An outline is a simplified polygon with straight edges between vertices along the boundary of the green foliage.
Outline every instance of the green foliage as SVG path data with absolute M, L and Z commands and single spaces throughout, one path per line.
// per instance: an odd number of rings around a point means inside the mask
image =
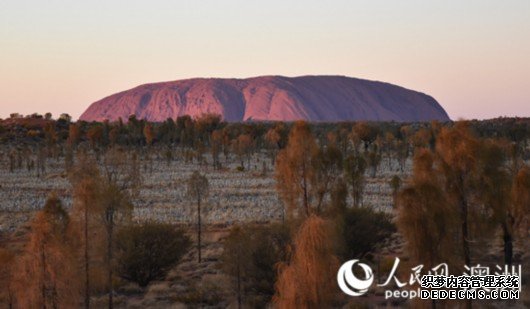
M 267 226 L 250 226 L 234 227 L 225 242 L 224 247 L 224 251 L 221 259 L 223 271 L 232 278 L 233 287 L 239 299 L 245 295 L 243 302 L 256 307 L 264 307 L 271 299 L 274 293 L 274 285 L 277 275 L 276 264 L 287 260 L 287 253 L 286 248 L 290 241 L 290 235 L 289 228 L 283 224 L 272 224 Z
M 117 265 L 117 269 L 119 276 L 127 280 L 138 283 L 141 287 L 145 287 L 153 280 L 162 279 L 172 267 L 176 265 L 189 248 L 191 242 L 188 236 L 186 236 L 183 230 L 175 229 L 172 225 L 159 223 L 147 223 L 140 225 L 133 225 L 125 227 L 118 232 L 117 239 L 117 246 L 118 252 Z
M 362 258 L 373 252 L 379 245 L 397 230 L 392 222 L 390 214 L 377 211 L 369 207 L 359 207 L 347 209 L 340 218 L 342 222 L 339 226 L 342 242 L 342 254 L 345 259 Z

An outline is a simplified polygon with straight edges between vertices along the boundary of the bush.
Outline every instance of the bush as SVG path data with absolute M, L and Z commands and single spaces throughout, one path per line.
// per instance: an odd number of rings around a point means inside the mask
M 286 225 L 280 224 L 272 224 L 267 226 L 257 226 L 247 225 L 239 227 L 234 227 L 225 242 L 223 254 L 221 258 L 222 266 L 225 273 L 231 277 L 234 290 L 239 301 L 255 308 L 264 307 L 271 299 L 274 293 L 274 285 L 277 276 L 276 263 L 287 261 L 287 246 L 290 242 L 290 236 L 289 229 Z
M 138 283 L 142 287 L 147 286 L 152 280 L 156 280 L 164 278 L 168 271 L 179 262 L 181 258 L 188 249 L 191 243 L 189 237 L 185 234 L 183 230 L 175 229 L 171 224 L 153 223 L 147 223 L 140 225 L 131 225 L 120 230 L 117 237 L 117 271 L 118 275 L 124 279 Z
M 395 225 L 391 221 L 391 216 L 387 213 L 376 211 L 369 207 L 356 207 L 345 210 L 340 227 L 343 241 L 342 254 L 345 259 L 362 258 L 368 254 L 373 252 L 376 247 L 390 236 L 396 231 Z

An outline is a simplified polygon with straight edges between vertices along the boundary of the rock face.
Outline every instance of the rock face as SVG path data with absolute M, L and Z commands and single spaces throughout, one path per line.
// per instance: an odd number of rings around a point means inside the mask
M 265 76 L 245 79 L 236 79 L 202 78 L 147 84 L 109 96 L 92 104 L 81 116 L 80 120 L 90 121 L 115 120 L 122 118 L 125 122 L 133 113 L 137 118 L 152 121 L 162 121 L 184 115 L 198 116 L 205 113 L 221 114 L 224 120 L 233 122 L 250 120 L 259 121 L 277 120 L 282 121 L 304 120 L 313 121 L 346 121 L 350 120 L 387 121 L 410 121 L 449 120 L 447 113 L 433 98 L 425 94 L 386 83 L 339 76 L 305 76 L 292 78 L 280 76 Z

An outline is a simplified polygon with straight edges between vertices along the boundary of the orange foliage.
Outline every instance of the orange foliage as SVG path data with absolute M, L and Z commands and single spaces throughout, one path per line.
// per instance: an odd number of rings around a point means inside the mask
M 75 251 L 70 246 L 70 242 L 66 234 L 68 223 L 68 216 L 57 197 L 51 196 L 48 200 L 43 210 L 38 213 L 31 224 L 31 233 L 26 247 L 15 268 L 16 277 L 13 282 L 16 306 L 20 308 L 73 308 L 79 305 L 80 296 L 79 281 L 75 265 Z
M 313 168 L 313 159 L 318 151 L 318 147 L 307 123 L 301 121 L 296 122 L 290 133 L 287 147 L 278 154 L 276 164 L 276 172 L 277 188 L 287 208 L 288 215 L 291 216 L 297 212 L 303 211 L 306 215 L 310 215 L 310 207 L 312 200 L 311 192 L 312 192 L 311 186 L 314 181 L 315 174 Z
M 331 308 L 335 299 L 338 290 L 335 281 L 335 277 L 338 267 L 338 260 L 333 254 L 333 237 L 332 233 L 333 229 L 329 222 L 315 215 L 311 215 L 302 225 L 295 236 L 294 243 L 294 251 L 288 264 L 282 263 L 278 265 L 279 276 L 275 286 L 276 292 L 273 298 L 274 304 L 279 308 Z

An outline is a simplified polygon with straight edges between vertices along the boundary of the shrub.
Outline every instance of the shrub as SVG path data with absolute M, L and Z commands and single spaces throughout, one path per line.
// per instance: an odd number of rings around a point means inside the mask
M 257 226 L 247 225 L 239 227 L 234 227 L 225 242 L 223 254 L 221 258 L 222 265 L 224 272 L 231 277 L 234 291 L 238 299 L 238 303 L 245 303 L 253 307 L 264 307 L 271 299 L 274 292 L 274 285 L 277 275 L 276 264 L 287 260 L 287 255 L 286 248 L 290 241 L 290 237 L 289 228 L 283 224 L 272 224 L 267 226 Z
M 162 279 L 172 267 L 176 265 L 192 243 L 183 230 L 176 229 L 170 224 L 155 223 L 151 222 L 140 225 L 132 225 L 121 229 L 117 236 L 117 246 L 118 250 L 117 267 L 118 274 L 124 279 L 138 283 L 141 287 L 145 287 L 153 280 Z
M 343 241 L 342 252 L 345 259 L 357 258 L 361 258 L 372 252 L 377 246 L 397 230 L 391 220 L 391 216 L 386 213 L 377 211 L 369 207 L 354 207 L 345 211 L 342 219 L 341 232 Z

